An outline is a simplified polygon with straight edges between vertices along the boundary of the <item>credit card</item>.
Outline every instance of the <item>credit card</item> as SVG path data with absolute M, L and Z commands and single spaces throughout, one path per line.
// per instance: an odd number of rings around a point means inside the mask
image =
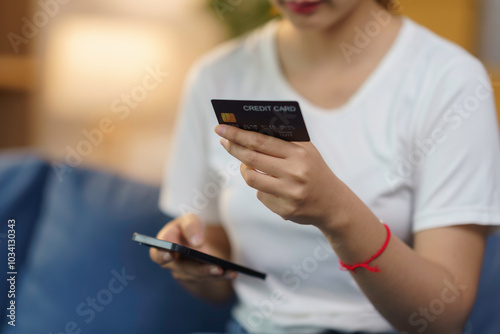
M 294 101 L 262 101 L 230 100 L 212 99 L 211 102 L 218 120 L 219 124 L 224 124 L 234 126 L 242 129 L 261 133 L 288 141 L 310 141 L 307 130 L 298 102 Z

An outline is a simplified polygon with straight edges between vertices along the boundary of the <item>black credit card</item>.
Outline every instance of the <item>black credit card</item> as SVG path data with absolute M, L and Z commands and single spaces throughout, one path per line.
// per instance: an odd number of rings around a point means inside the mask
M 307 130 L 298 102 L 294 101 L 260 101 L 230 100 L 212 99 L 211 101 L 219 123 L 234 126 L 246 130 L 262 133 L 288 141 L 310 141 Z

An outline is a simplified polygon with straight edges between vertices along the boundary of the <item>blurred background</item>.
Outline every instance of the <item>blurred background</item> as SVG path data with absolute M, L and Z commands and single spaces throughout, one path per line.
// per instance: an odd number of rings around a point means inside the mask
M 37 148 L 54 161 L 67 162 L 75 166 L 89 166 L 106 169 L 128 177 L 152 184 L 159 184 L 168 152 L 170 139 L 185 75 L 192 63 L 202 54 L 224 41 L 239 35 L 277 15 L 265 0 L 18 0 L 1 0 L 0 6 L 0 149 Z M 500 0 L 399 0 L 394 2 L 392 9 L 410 17 L 439 34 L 462 46 L 484 62 L 494 83 L 497 105 L 500 100 Z

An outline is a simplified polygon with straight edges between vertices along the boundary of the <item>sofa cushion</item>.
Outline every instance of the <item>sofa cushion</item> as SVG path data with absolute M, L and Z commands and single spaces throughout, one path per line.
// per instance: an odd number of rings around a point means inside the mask
M 500 234 L 496 234 L 489 237 L 485 253 L 478 292 L 475 304 L 465 330 L 464 334 L 500 334 Z
M 131 241 L 132 233 L 137 232 L 153 236 L 170 218 L 163 215 L 157 208 L 159 189 L 127 180 L 102 172 L 80 169 L 75 169 L 60 180 L 55 173 L 49 173 L 45 190 L 43 208 L 19 283 L 19 292 L 16 303 L 18 319 L 16 327 L 7 326 L 5 333 L 54 333 L 186 333 L 198 331 L 222 331 L 228 316 L 228 307 L 216 308 L 200 302 L 186 292 L 172 279 L 170 274 L 150 261 L 147 248 Z
M 18 273 L 22 273 L 26 255 L 26 251 L 31 240 L 32 232 L 37 220 L 41 206 L 42 194 L 49 166 L 45 163 L 43 159 L 35 155 L 31 152 L 19 152 L 21 151 L 9 152 L 5 151 L 0 156 L 0 245 L 1 249 L 0 254 L 7 254 L 8 220 L 15 220 L 15 269 Z M 7 295 L 4 291 L 8 291 L 7 280 L 7 271 L 3 269 L 0 273 L 0 291 L 2 291 L 0 298 L 0 306 L 2 310 L 6 309 L 8 300 Z M 2 268 L 6 268 L 7 257 L 2 256 L 1 259 L 3 265 Z M 0 328 L 7 318 L 2 313 L 0 320 Z

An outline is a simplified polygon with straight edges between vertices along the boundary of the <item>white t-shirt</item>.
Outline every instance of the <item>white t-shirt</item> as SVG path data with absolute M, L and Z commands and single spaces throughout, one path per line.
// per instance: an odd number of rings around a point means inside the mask
M 347 272 L 339 270 L 338 258 L 318 229 L 283 220 L 264 206 L 256 197 L 256 190 L 248 187 L 239 173 L 240 163 L 222 148 L 213 129 L 217 123 L 210 99 L 273 100 L 295 100 L 299 102 L 312 141 L 334 173 L 354 191 L 378 217 L 389 225 L 394 235 L 411 245 L 413 233 L 431 228 L 472 223 L 487 225 L 500 225 L 500 148 L 493 94 L 487 73 L 480 62 L 458 47 L 406 18 L 397 39 L 382 61 L 358 91 L 340 108 L 328 110 L 316 106 L 304 98 L 287 82 L 280 68 L 275 42 L 276 22 L 272 22 L 243 38 L 226 44 L 205 57 L 193 68 L 188 79 L 174 143 L 161 194 L 160 209 L 173 216 L 195 211 L 206 223 L 223 223 L 231 242 L 233 261 L 269 273 L 265 281 L 239 274 L 234 285 L 239 301 L 232 314 L 249 332 L 270 333 L 315 333 L 327 328 L 348 331 L 384 331 L 392 328 L 373 306 Z

